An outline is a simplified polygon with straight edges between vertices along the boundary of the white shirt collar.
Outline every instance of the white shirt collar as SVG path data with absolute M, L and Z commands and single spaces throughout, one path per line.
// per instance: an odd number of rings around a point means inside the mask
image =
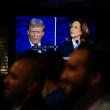
M 35 45 L 31 42 L 30 38 L 29 41 L 31 45 L 31 47 Z M 39 41 L 38 46 L 41 46 L 41 42 L 40 43 Z
M 30 38 L 29 41 L 31 45 L 31 47 L 35 45 L 31 42 Z M 42 51 L 40 50 L 38 50 L 38 53 L 42 53 Z M 39 41 L 38 46 L 41 46 L 41 42 L 40 43 Z
M 79 44 L 80 46 L 80 40 L 78 40 L 79 42 L 77 45 L 76 40 L 72 39 L 72 43 L 75 49 L 78 48 Z

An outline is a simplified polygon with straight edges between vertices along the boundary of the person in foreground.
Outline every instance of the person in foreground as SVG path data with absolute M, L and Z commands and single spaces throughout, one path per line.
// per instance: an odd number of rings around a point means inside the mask
M 4 110 L 49 110 L 49 109 L 42 97 L 41 92 L 42 89 L 45 81 L 45 65 L 43 57 L 41 54 L 37 54 L 36 51 L 26 51 L 16 60 L 10 68 L 8 74 L 4 80 L 5 87 L 4 92 L 4 97 L 7 103 L 4 103 Z
M 63 110 L 64 104 L 64 103 L 66 100 L 66 96 L 63 89 L 61 87 L 61 83 L 60 76 L 62 72 L 64 64 L 64 61 L 61 55 L 60 54 L 60 53 L 52 51 L 50 51 L 46 53 L 47 66 L 46 69 L 47 70 L 46 75 L 47 73 L 46 77 L 47 76 L 45 84 L 42 92 L 45 99 L 49 106 L 52 110 Z
M 78 49 L 69 56 L 69 59 L 66 64 L 63 72 L 61 76 L 61 78 L 64 82 L 66 84 L 65 86 L 65 90 L 69 97 L 68 105 L 67 106 L 65 109 L 66 110 L 95 110 L 109 110 L 110 108 L 110 99 L 109 99 L 107 104 L 105 104 L 101 105 L 100 101 L 99 101 L 98 106 L 96 106 L 97 101 L 101 99 L 101 98 L 103 99 L 106 95 L 107 97 L 108 92 L 107 88 L 110 86 L 105 86 L 104 75 L 105 77 L 107 76 L 107 72 L 105 71 L 107 67 L 107 66 L 104 65 L 107 64 L 103 61 L 107 61 L 105 57 L 104 58 L 104 53 L 98 49 L 97 49 L 93 46 L 85 45 L 81 45 Z M 103 108 L 98 108 L 99 106 L 100 105 L 100 107 L 105 107 L 102 109 Z M 109 76 L 108 80 L 110 78 Z

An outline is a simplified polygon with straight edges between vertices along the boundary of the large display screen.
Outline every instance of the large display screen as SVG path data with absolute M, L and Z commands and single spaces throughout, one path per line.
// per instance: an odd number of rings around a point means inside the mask
M 82 25 L 82 29 L 79 29 L 82 31 L 83 34 L 83 28 L 85 28 L 86 30 L 84 31 L 88 31 L 87 42 L 90 43 L 94 43 L 95 39 L 95 21 L 96 21 L 95 17 L 90 17 L 86 16 L 82 17 L 78 16 L 79 17 L 73 16 L 16 16 L 16 56 L 18 56 L 23 52 L 29 49 L 34 49 L 37 47 L 38 52 L 46 51 L 48 50 L 52 50 L 57 51 L 57 49 L 64 46 L 65 45 L 65 41 L 67 41 L 71 38 L 71 27 L 72 29 L 74 34 L 74 31 L 78 32 L 77 31 L 78 26 L 77 28 L 78 23 L 74 24 L 77 26 L 75 27 L 73 25 L 74 21 L 81 21 L 79 25 L 81 27 Z M 81 23 L 83 20 L 85 24 L 86 22 L 86 28 Z M 72 27 L 70 26 L 73 26 L 73 29 Z

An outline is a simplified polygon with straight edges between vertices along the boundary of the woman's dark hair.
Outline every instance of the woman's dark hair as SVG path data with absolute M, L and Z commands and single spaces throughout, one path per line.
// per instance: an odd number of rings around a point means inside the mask
M 74 20 L 70 25 L 70 29 L 72 25 L 75 21 L 78 21 L 81 25 L 81 33 L 82 31 L 81 40 L 82 42 L 86 42 L 88 39 L 89 32 L 87 24 L 84 20 L 80 19 L 78 19 Z

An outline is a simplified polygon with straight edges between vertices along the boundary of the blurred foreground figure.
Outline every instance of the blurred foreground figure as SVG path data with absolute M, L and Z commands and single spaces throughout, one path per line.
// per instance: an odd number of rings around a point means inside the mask
M 106 61 L 110 62 L 109 61 L 109 60 L 104 52 L 99 49 L 96 48 L 88 45 L 81 45 L 75 52 L 71 54 L 69 59 L 66 64 L 63 72 L 61 76 L 61 78 L 65 83 L 65 89 L 70 98 L 68 102 L 67 108 L 64 109 L 67 110 L 76 110 L 109 110 L 110 108 L 110 102 L 109 91 L 110 90 L 106 89 L 110 87 L 109 79 L 108 81 L 108 82 L 104 79 L 108 79 L 110 78 L 110 75 L 108 75 L 107 71 L 108 66 L 106 65 Z
M 45 99 L 49 106 L 52 110 L 63 110 L 64 104 L 65 98 L 66 100 L 66 94 L 65 96 L 64 91 L 61 87 L 60 75 L 61 75 L 63 69 L 64 63 L 64 61 L 61 55 L 57 52 L 51 51 L 52 52 L 47 52 L 46 55 L 47 64 L 46 69 L 47 73 L 46 71 L 47 76 L 45 84 L 42 92 Z
M 8 103 L 4 103 L 4 110 L 44 110 L 48 109 L 47 106 L 42 97 L 41 92 L 45 79 L 45 73 L 44 75 L 45 69 L 44 60 L 42 55 L 41 54 L 37 54 L 36 51 L 26 51 L 28 52 L 24 52 L 13 64 L 9 70 L 9 72 L 5 79 L 4 78 L 5 87 L 4 92 L 4 96 L 7 102 Z

